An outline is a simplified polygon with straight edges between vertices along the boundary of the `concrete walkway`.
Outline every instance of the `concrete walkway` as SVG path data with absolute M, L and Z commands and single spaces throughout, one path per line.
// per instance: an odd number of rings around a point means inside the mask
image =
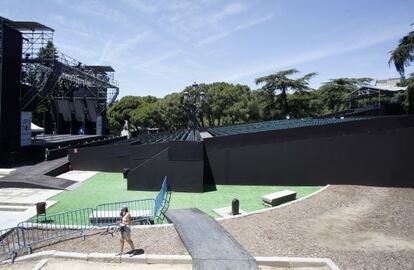
M 48 200 L 51 197 L 61 192 L 60 190 L 42 189 L 34 189 L 12 188 L 0 188 L 0 230 L 16 226 L 20 222 L 24 221 L 36 215 L 36 208 L 35 204 L 38 202 L 46 202 L 46 208 L 48 208 L 57 202 Z
M 193 270 L 212 269 L 258 269 L 254 258 L 214 219 L 196 208 L 178 209 L 168 210 L 166 214 L 167 218 L 172 222 L 179 235 L 192 258 L 193 266 Z

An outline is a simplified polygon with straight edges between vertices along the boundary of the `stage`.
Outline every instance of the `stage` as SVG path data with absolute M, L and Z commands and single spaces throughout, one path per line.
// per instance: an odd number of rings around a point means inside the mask
M 42 146 L 48 148 L 54 148 L 72 145 L 81 144 L 87 142 L 95 141 L 104 138 L 104 136 L 94 135 L 79 135 L 61 134 L 57 135 L 47 134 L 41 134 L 43 135 L 38 135 L 33 139 L 32 140 L 32 145 L 38 146 Z

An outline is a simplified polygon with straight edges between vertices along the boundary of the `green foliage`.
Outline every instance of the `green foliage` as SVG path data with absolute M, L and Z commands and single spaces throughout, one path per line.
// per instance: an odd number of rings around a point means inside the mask
M 299 92 L 288 95 L 288 101 L 290 105 L 291 110 L 290 111 L 290 117 L 295 118 L 304 118 L 315 117 L 321 115 L 322 109 L 321 103 L 318 97 L 318 91 L 311 91 L 309 92 Z
M 294 80 L 286 77 L 298 72 L 293 69 L 275 73 L 255 80 L 259 84 L 263 84 L 263 88 L 256 90 L 251 90 L 248 86 L 239 84 L 235 85 L 224 82 L 217 82 L 206 84 L 201 84 L 194 90 L 192 86 L 188 86 L 180 92 L 173 93 L 159 99 L 152 96 L 141 97 L 133 96 L 127 96 L 116 102 L 108 111 L 108 118 L 113 130 L 121 130 L 126 119 L 134 126 L 144 128 L 157 127 L 164 131 L 189 128 L 193 125 L 189 105 L 183 103 L 183 93 L 188 92 L 194 99 L 198 101 L 201 93 L 204 92 L 207 98 L 203 104 L 198 103 L 199 109 L 196 116 L 199 123 L 203 126 L 216 126 L 249 122 L 265 121 L 285 118 L 288 111 L 291 118 L 309 118 L 337 112 L 348 109 L 348 95 L 357 90 L 360 86 L 371 82 L 372 78 L 338 78 L 325 83 L 317 90 L 311 89 L 308 85 L 309 79 L 317 74 L 313 72 Z M 392 100 L 381 99 L 385 102 L 389 102 L 401 104 L 405 104 L 407 109 L 412 111 L 413 103 L 412 92 L 397 94 Z M 410 82 L 411 78 L 405 81 Z
M 412 73 L 409 78 L 404 78 L 396 85 L 403 87 L 408 86 L 414 84 L 414 73 Z
M 125 96 L 120 100 L 116 102 L 108 111 L 108 116 L 109 122 L 112 128 L 120 130 L 123 126 L 125 120 L 134 125 L 139 125 L 143 123 L 147 124 L 151 122 L 151 120 L 143 118 L 148 117 L 152 109 L 156 106 L 150 104 L 156 104 L 157 98 L 150 96 L 145 97 L 129 96 Z M 151 106 L 150 109 L 146 107 Z M 151 127 L 150 125 L 146 127 Z
M 132 112 L 131 122 L 134 126 L 141 127 L 157 127 L 159 123 L 162 123 L 162 118 L 161 113 L 159 109 L 159 105 L 156 103 L 150 103 L 142 102 L 140 106 L 134 110 Z
M 244 85 L 234 85 L 223 82 L 217 82 L 205 86 L 201 89 L 207 94 L 207 101 L 204 105 L 204 115 L 208 120 L 209 126 L 234 123 L 241 121 L 245 121 L 247 117 L 247 98 L 250 88 Z
M 37 58 L 43 61 L 48 62 L 53 61 L 58 59 L 57 50 L 54 45 L 51 41 L 48 41 L 45 47 L 40 48 L 37 54 Z
M 158 126 L 166 130 L 175 130 L 185 128 L 189 125 L 188 124 L 189 119 L 187 113 L 187 112 L 182 102 L 182 95 L 179 93 L 173 93 L 166 96 L 157 103 L 159 104 L 162 121 Z
M 414 84 L 411 84 L 407 86 L 406 94 L 405 105 L 407 113 L 414 114 Z
M 348 106 L 347 102 L 347 98 L 349 94 L 357 90 L 360 86 L 371 82 L 373 80 L 370 78 L 338 78 L 325 83 L 319 88 L 318 93 L 320 96 L 320 100 L 322 103 L 323 111 L 327 113 L 334 113 L 343 110 Z
M 288 91 L 295 92 L 302 92 L 310 90 L 309 85 L 309 80 L 313 77 L 317 75 L 317 73 L 311 73 L 307 74 L 302 77 L 295 79 L 291 79 L 287 77 L 295 74 L 299 72 L 298 70 L 294 69 L 290 69 L 277 72 L 273 74 L 261 77 L 255 79 L 256 84 L 265 84 L 262 86 L 262 90 L 272 93 L 276 92 L 276 91 L 280 92 L 280 97 L 283 101 L 283 114 L 288 115 L 290 111 L 288 103 L 287 94 Z
M 410 31 L 407 35 L 400 39 L 397 48 L 390 52 L 391 54 L 389 61 L 389 64 L 394 63 L 394 65 L 396 69 L 400 74 L 401 78 L 405 78 L 405 67 L 409 66 L 412 61 L 414 61 L 414 31 Z

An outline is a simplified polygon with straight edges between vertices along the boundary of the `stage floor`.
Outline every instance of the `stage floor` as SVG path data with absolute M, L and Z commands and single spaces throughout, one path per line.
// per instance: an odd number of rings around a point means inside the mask
M 58 145 L 69 145 L 69 144 L 78 142 L 82 141 L 82 142 L 101 138 L 104 136 L 96 135 L 77 135 L 63 134 L 55 135 L 49 134 L 46 134 L 42 135 L 37 135 L 31 144 L 39 146 Z

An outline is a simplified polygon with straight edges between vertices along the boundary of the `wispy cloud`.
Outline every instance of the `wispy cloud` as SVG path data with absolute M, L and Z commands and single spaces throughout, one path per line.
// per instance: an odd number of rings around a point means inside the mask
M 209 36 L 199 41 L 198 44 L 200 46 L 214 42 L 227 37 L 228 36 L 239 31 L 241 31 L 255 26 L 266 22 L 272 19 L 275 16 L 272 14 L 270 14 L 264 17 L 255 19 L 245 23 L 239 25 L 228 31 L 224 31 L 224 32 Z
M 78 21 L 56 14 L 51 14 L 47 17 L 50 21 L 50 24 L 55 28 L 59 28 L 59 36 L 65 36 L 70 37 L 73 39 L 77 37 L 83 39 L 94 39 L 95 41 L 100 39 L 100 37 L 96 35 L 96 29 L 88 27 L 88 25 L 83 24 Z
M 76 1 L 56 0 L 56 4 L 57 3 L 64 7 L 69 8 L 77 12 L 77 13 L 91 16 L 100 17 L 113 22 L 116 22 L 125 26 L 129 25 L 129 21 L 125 13 L 113 7 L 109 7 L 109 6 L 102 3 L 102 1 L 98 1 L 94 0 L 90 1 Z
M 122 0 L 122 2 L 123 2 L 136 10 L 140 12 L 141 12 L 152 15 L 159 11 L 159 7 L 157 6 L 155 1 L 147 1 L 143 0 L 139 1 L 135 0 Z
M 168 33 L 181 42 L 186 42 L 200 39 L 205 33 L 213 33 L 222 30 L 226 23 L 225 21 L 231 18 L 235 17 L 248 9 L 246 2 L 233 2 L 223 5 L 219 5 L 217 9 L 217 5 L 213 5 L 208 1 L 205 3 L 197 1 L 170 1 L 163 8 L 164 13 L 159 17 L 158 22 L 159 26 L 168 31 Z
M 338 44 L 333 44 L 328 48 L 323 48 L 303 53 L 298 55 L 280 59 L 275 59 L 270 63 L 253 67 L 250 67 L 235 74 L 229 76 L 223 79 L 225 81 L 236 81 L 240 79 L 257 75 L 297 65 L 315 61 L 334 56 L 362 49 L 382 43 L 386 41 L 398 39 L 404 32 L 403 28 L 397 29 L 391 29 L 385 30 L 380 34 L 368 36 L 362 39 L 350 41 L 346 43 Z
M 88 62 L 92 61 L 98 57 L 98 53 L 96 51 L 80 47 L 79 44 L 69 44 L 68 42 L 64 42 L 64 43 L 58 45 L 57 47 L 59 51 L 82 62 Z
M 112 43 L 112 39 L 110 39 L 106 41 L 104 47 L 96 64 L 99 65 L 104 63 L 108 57 L 108 55 L 113 46 Z
M 208 21 L 213 24 L 217 23 L 227 18 L 227 17 L 235 15 L 247 9 L 246 5 L 243 4 L 238 2 L 234 2 L 236 3 L 231 3 L 227 5 L 221 10 L 220 10 L 216 13 L 214 13 L 208 17 Z
M 151 36 L 150 32 L 141 32 L 143 33 L 138 33 L 129 38 L 126 38 L 122 41 L 118 43 L 114 44 L 113 40 L 111 38 L 106 42 L 100 57 L 98 61 L 100 63 L 115 63 L 118 65 L 127 65 L 136 60 L 135 59 L 136 54 L 134 52 L 136 51 L 140 44 L 147 42 Z
M 133 66 L 133 69 L 146 69 L 153 66 L 158 64 L 175 57 L 183 53 L 183 51 L 181 50 L 175 50 L 168 52 L 161 55 L 153 58 L 147 61 Z

